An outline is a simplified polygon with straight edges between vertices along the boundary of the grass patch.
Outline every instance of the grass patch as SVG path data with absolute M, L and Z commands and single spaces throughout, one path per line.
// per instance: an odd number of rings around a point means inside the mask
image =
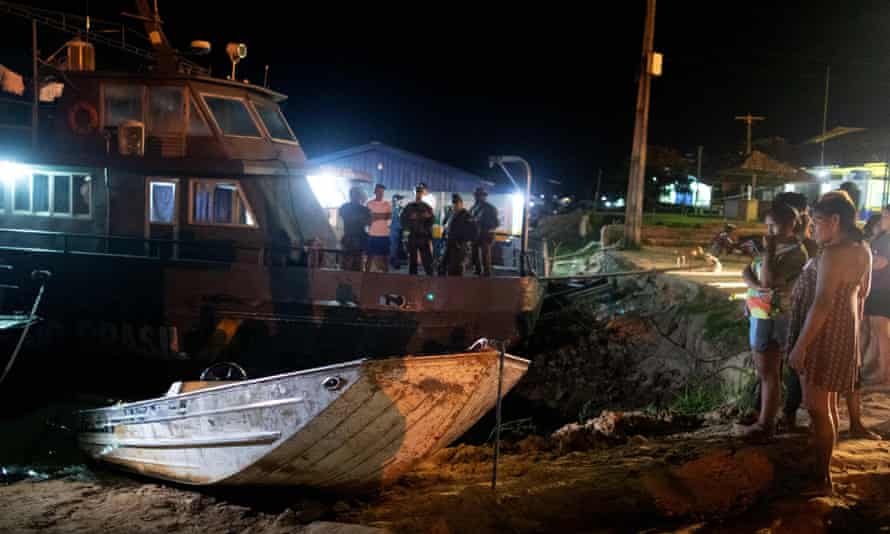
M 710 224 L 724 223 L 725 219 L 721 216 L 698 215 L 690 214 L 686 215 L 673 213 L 666 213 L 664 214 L 644 214 L 644 225 L 663 226 L 673 228 L 683 228 L 698 229 Z
M 738 343 L 744 344 L 748 334 L 748 322 L 742 313 L 740 304 L 736 301 L 708 298 L 700 294 L 695 300 L 689 302 L 682 306 L 681 312 L 687 315 L 706 315 L 703 335 L 706 340 L 713 342 L 724 342 L 729 344 Z
M 687 384 L 674 398 L 667 407 L 670 412 L 685 415 L 700 415 L 718 409 L 726 403 L 729 397 L 728 392 L 718 381 L 707 381 L 709 382 Z

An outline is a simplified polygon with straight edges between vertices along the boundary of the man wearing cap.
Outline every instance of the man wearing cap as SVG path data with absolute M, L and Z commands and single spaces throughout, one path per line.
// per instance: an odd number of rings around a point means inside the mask
M 402 228 L 408 231 L 407 250 L 409 261 L 409 273 L 413 275 L 418 273 L 417 257 L 419 253 L 425 271 L 428 276 L 433 276 L 432 261 L 432 252 L 431 247 L 432 241 L 433 211 L 431 207 L 422 200 L 427 188 L 423 182 L 416 186 L 415 201 L 408 204 L 403 210 L 400 217 Z
M 342 205 L 338 211 L 343 221 L 343 236 L 341 241 L 342 249 L 342 258 L 341 265 L 343 270 L 356 271 L 363 271 L 364 256 L 367 246 L 368 236 L 365 229 L 371 222 L 371 214 L 369 210 L 364 204 L 365 194 L 360 187 L 356 186 L 349 189 L 350 201 Z
M 368 259 L 366 267 L 367 271 L 387 272 L 390 249 L 390 219 L 392 215 L 392 208 L 389 202 L 383 200 L 385 189 L 384 185 L 377 183 L 374 189 L 374 198 L 367 202 L 367 207 L 371 214 L 371 222 L 369 232 L 368 247 L 367 251 Z
M 448 276 L 462 276 L 464 272 L 464 265 L 466 260 L 468 245 L 476 239 L 478 230 L 475 222 L 470 215 L 469 211 L 464 208 L 462 197 L 458 194 L 452 194 L 452 210 L 447 225 L 447 236 L 444 262 L 446 266 L 446 272 Z
M 499 224 L 497 209 L 487 201 L 487 191 L 479 186 L 474 193 L 475 202 L 471 209 L 470 214 L 478 226 L 478 237 L 473 241 L 472 252 L 472 258 L 475 274 L 485 276 L 491 276 L 492 270 L 492 248 L 495 237 L 495 231 Z

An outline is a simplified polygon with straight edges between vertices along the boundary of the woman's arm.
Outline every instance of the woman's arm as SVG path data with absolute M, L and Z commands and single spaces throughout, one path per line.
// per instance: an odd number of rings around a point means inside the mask
M 808 311 L 802 329 L 789 358 L 789 362 L 793 368 L 799 370 L 803 369 L 807 346 L 816 338 L 830 315 L 834 312 L 833 308 L 836 303 L 836 293 L 843 277 L 844 262 L 848 259 L 844 253 L 831 250 L 825 250 L 820 258 L 817 270 L 817 285 L 814 300 Z
M 762 290 L 763 288 L 760 283 L 753 271 L 750 264 L 746 266 L 742 273 L 743 280 L 748 288 L 755 290 Z
M 776 249 L 777 243 L 775 235 L 767 235 L 764 239 L 766 247 L 761 270 L 762 286 L 769 289 L 774 289 L 776 286 L 773 274 L 776 269 Z

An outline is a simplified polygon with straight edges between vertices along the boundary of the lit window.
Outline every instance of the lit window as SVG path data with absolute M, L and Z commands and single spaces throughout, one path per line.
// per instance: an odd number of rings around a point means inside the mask
M 213 116 L 213 117 L 223 134 L 232 136 L 251 137 L 261 137 L 256 124 L 252 118 L 243 100 L 234 98 L 229 98 L 204 95 L 204 99 Z
M 28 214 L 48 216 L 77 217 L 89 217 L 91 213 L 91 184 L 89 176 L 83 175 L 39 173 L 27 173 L 16 176 L 12 184 L 13 211 L 19 214 Z
M 276 106 L 255 103 L 255 109 L 260 117 L 273 140 L 294 142 L 296 139 L 292 132 L 283 115 Z
M 150 222 L 154 224 L 174 224 L 176 221 L 176 183 L 171 181 L 150 181 L 149 204 Z
M 256 222 L 249 205 L 238 182 L 234 180 L 206 180 L 198 179 L 191 181 L 190 223 L 195 224 L 256 227 Z

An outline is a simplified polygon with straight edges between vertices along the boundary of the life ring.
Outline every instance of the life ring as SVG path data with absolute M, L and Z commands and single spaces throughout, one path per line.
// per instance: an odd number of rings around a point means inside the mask
M 80 135 L 86 135 L 91 133 L 97 129 L 99 124 L 98 118 L 98 114 L 94 106 L 85 101 L 79 101 L 70 108 L 68 116 L 68 122 L 69 126 L 74 133 Z M 87 116 L 87 121 L 84 123 L 81 116 L 84 112 Z

